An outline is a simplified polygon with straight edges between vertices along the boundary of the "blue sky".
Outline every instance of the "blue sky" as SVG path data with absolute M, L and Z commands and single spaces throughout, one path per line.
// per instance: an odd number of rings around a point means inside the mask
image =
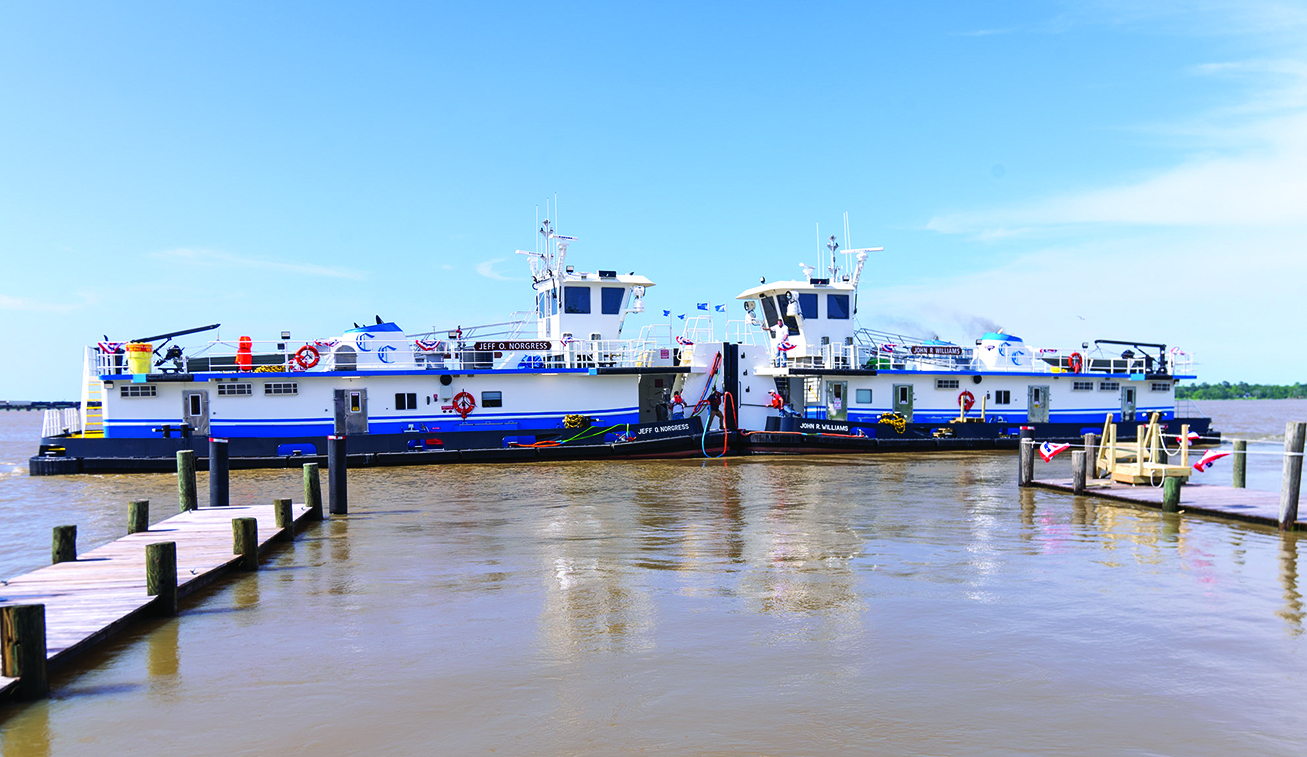
M 1167 342 L 1194 354 L 1203 380 L 1304 381 L 1301 293 L 1307 280 L 1307 4 L 1248 2 L 1103 2 L 862 4 L 704 4 L 154 3 L 2 3 L 0 20 L 0 318 L 16 347 L 0 353 L 0 398 L 76 397 L 82 344 L 221 322 L 223 338 L 326 337 L 379 314 L 411 331 L 499 320 L 531 303 L 522 249 L 533 249 L 536 208 L 558 194 L 561 232 L 578 237 L 570 256 L 579 267 L 636 270 L 654 279 L 648 310 L 686 312 L 698 301 L 726 302 L 758 280 L 796 277 L 800 262 L 817 263 L 817 234 L 839 233 L 847 210 L 855 246 L 885 246 L 864 273 L 859 321 L 969 342 L 983 324 L 999 324 L 1037 346 L 1073 346 L 1095 337 Z

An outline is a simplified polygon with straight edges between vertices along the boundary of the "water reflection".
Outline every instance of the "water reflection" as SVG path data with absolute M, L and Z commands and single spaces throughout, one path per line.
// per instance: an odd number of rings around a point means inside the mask
M 0 731 L 0 753 L 5 757 L 50 757 L 52 739 L 49 701 L 41 701 L 24 705 L 18 704 L 0 705 L 0 722 L 4 727 Z
M 1279 575 L 1283 591 L 1284 607 L 1277 615 L 1284 619 L 1291 634 L 1295 636 L 1302 636 L 1304 612 L 1302 596 L 1298 586 L 1298 550 L 1299 536 L 1293 532 L 1287 532 L 1281 536 L 1279 555 Z

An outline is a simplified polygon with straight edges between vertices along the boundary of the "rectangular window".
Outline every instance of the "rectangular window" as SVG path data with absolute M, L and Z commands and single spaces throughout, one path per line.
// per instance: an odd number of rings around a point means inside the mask
M 856 389 L 856 402 L 859 404 L 872 404 L 872 389 Z
M 591 288 L 584 286 L 565 286 L 564 291 L 564 313 L 571 314 L 591 314 Z
M 1072 381 L 1072 391 L 1089 391 L 1093 389 L 1094 385 L 1092 381 Z
M 776 307 L 772 298 L 763 296 L 761 301 L 767 326 L 772 327 L 776 325 L 778 321 L 778 317 Z
M 937 389 L 959 389 L 959 379 L 936 379 L 935 385 Z
M 1099 390 L 1104 391 L 1116 391 L 1120 389 L 1119 382 L 1113 381 L 1103 381 L 1099 383 Z
M 252 383 L 239 382 L 241 383 L 219 383 L 217 386 L 217 396 L 252 396 Z
M 911 388 L 907 386 L 898 386 L 898 404 L 906 404 L 911 402 Z
M 601 290 L 601 312 L 605 315 L 615 315 L 620 314 L 622 304 L 625 294 L 625 289 L 620 287 L 603 287 Z
M 120 387 L 120 397 L 155 397 L 157 388 L 155 385 L 147 384 L 128 384 Z
M 188 415 L 193 416 L 200 416 L 202 412 L 202 399 L 200 394 L 190 394 L 188 397 Z
M 849 295 L 845 294 L 828 294 L 827 299 L 827 318 L 834 320 L 845 320 L 850 319 Z
M 802 314 L 805 319 L 814 319 L 819 317 L 818 312 L 818 296 L 814 293 L 802 293 L 798 295 L 799 308 Z
M 417 409 L 416 393 L 395 393 L 395 410 L 412 410 Z
M 1011 402 L 1011 395 L 1010 390 L 996 390 L 994 393 L 995 405 L 1009 405 Z
M 502 407 L 502 392 L 498 391 L 482 391 L 481 396 L 482 401 L 481 403 L 483 408 Z
M 1150 384 L 1151 391 L 1160 392 L 1169 392 L 1171 387 L 1170 382 L 1154 382 Z
M 298 394 L 298 386 L 297 382 L 270 382 L 264 385 L 264 391 L 266 396 L 274 396 L 278 395 L 285 396 Z

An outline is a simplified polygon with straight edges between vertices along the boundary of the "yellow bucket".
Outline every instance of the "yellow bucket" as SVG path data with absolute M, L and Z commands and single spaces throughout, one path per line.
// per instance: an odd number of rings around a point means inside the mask
M 153 349 L 151 343 L 128 343 L 125 347 L 127 355 L 129 373 L 136 374 L 147 374 L 151 372 L 151 366 Z

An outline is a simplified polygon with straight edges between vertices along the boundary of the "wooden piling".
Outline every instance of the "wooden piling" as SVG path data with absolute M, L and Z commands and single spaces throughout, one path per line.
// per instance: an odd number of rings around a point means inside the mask
M 294 537 L 294 526 L 292 504 L 291 498 L 276 498 L 274 502 L 274 510 L 277 528 L 282 530 L 277 538 L 282 541 L 292 541 Z
M 1082 450 L 1073 450 L 1071 454 L 1073 483 L 1073 494 L 1083 494 L 1085 490 L 1086 478 L 1086 452 Z
M 1298 508 L 1303 459 L 1304 443 L 1307 439 L 1307 423 L 1299 422 L 1288 422 L 1286 426 L 1285 439 L 1285 451 L 1283 466 L 1279 524 L 1281 530 L 1290 530 L 1294 528 L 1298 517 Z
M 1098 441 L 1097 434 L 1091 432 L 1083 434 L 1083 442 L 1085 447 L 1086 461 L 1086 475 L 1087 479 L 1094 479 L 1099 477 L 1097 469 L 1098 445 Z
M 53 527 L 52 540 L 52 564 L 73 561 L 77 560 L 76 539 L 77 525 L 62 525 Z
M 237 569 L 255 572 L 258 568 L 258 552 L 257 519 L 250 517 L 232 518 L 233 540 L 233 554 L 240 555 L 241 559 L 237 565 Z
M 1019 471 L 1018 486 L 1023 487 L 1029 486 L 1034 479 L 1034 459 L 1035 451 L 1032 428 L 1022 427 L 1020 431 L 1019 442 Z
M 1233 481 L 1232 486 L 1235 488 L 1246 488 L 1247 470 L 1247 440 L 1235 440 L 1233 443 Z
M 347 437 L 343 435 L 330 435 L 328 439 L 328 456 L 329 512 L 333 515 L 342 515 L 348 513 L 347 471 Z
M 229 493 L 229 467 L 228 440 L 210 437 L 209 442 L 209 503 L 210 507 L 228 506 L 230 502 Z
M 1182 480 L 1177 477 L 1166 477 L 1163 481 L 1163 488 L 1162 511 L 1173 513 L 1179 512 L 1179 505 Z
M 149 500 L 129 501 L 128 522 L 128 534 L 145 532 L 149 530 Z
M 146 544 L 146 573 L 147 595 L 157 597 L 153 605 L 159 615 L 174 616 L 178 614 L 178 596 L 176 542 L 170 541 Z
M 179 511 L 184 512 L 197 509 L 196 468 L 194 450 L 181 450 L 176 453 L 179 497 Z
M 318 463 L 306 463 L 303 468 L 304 501 L 310 512 L 308 517 L 313 520 L 323 520 L 321 485 Z
M 45 605 L 40 604 L 0 606 L 0 675 L 20 679 L 14 692 L 15 698 L 26 700 L 43 699 L 48 693 Z

